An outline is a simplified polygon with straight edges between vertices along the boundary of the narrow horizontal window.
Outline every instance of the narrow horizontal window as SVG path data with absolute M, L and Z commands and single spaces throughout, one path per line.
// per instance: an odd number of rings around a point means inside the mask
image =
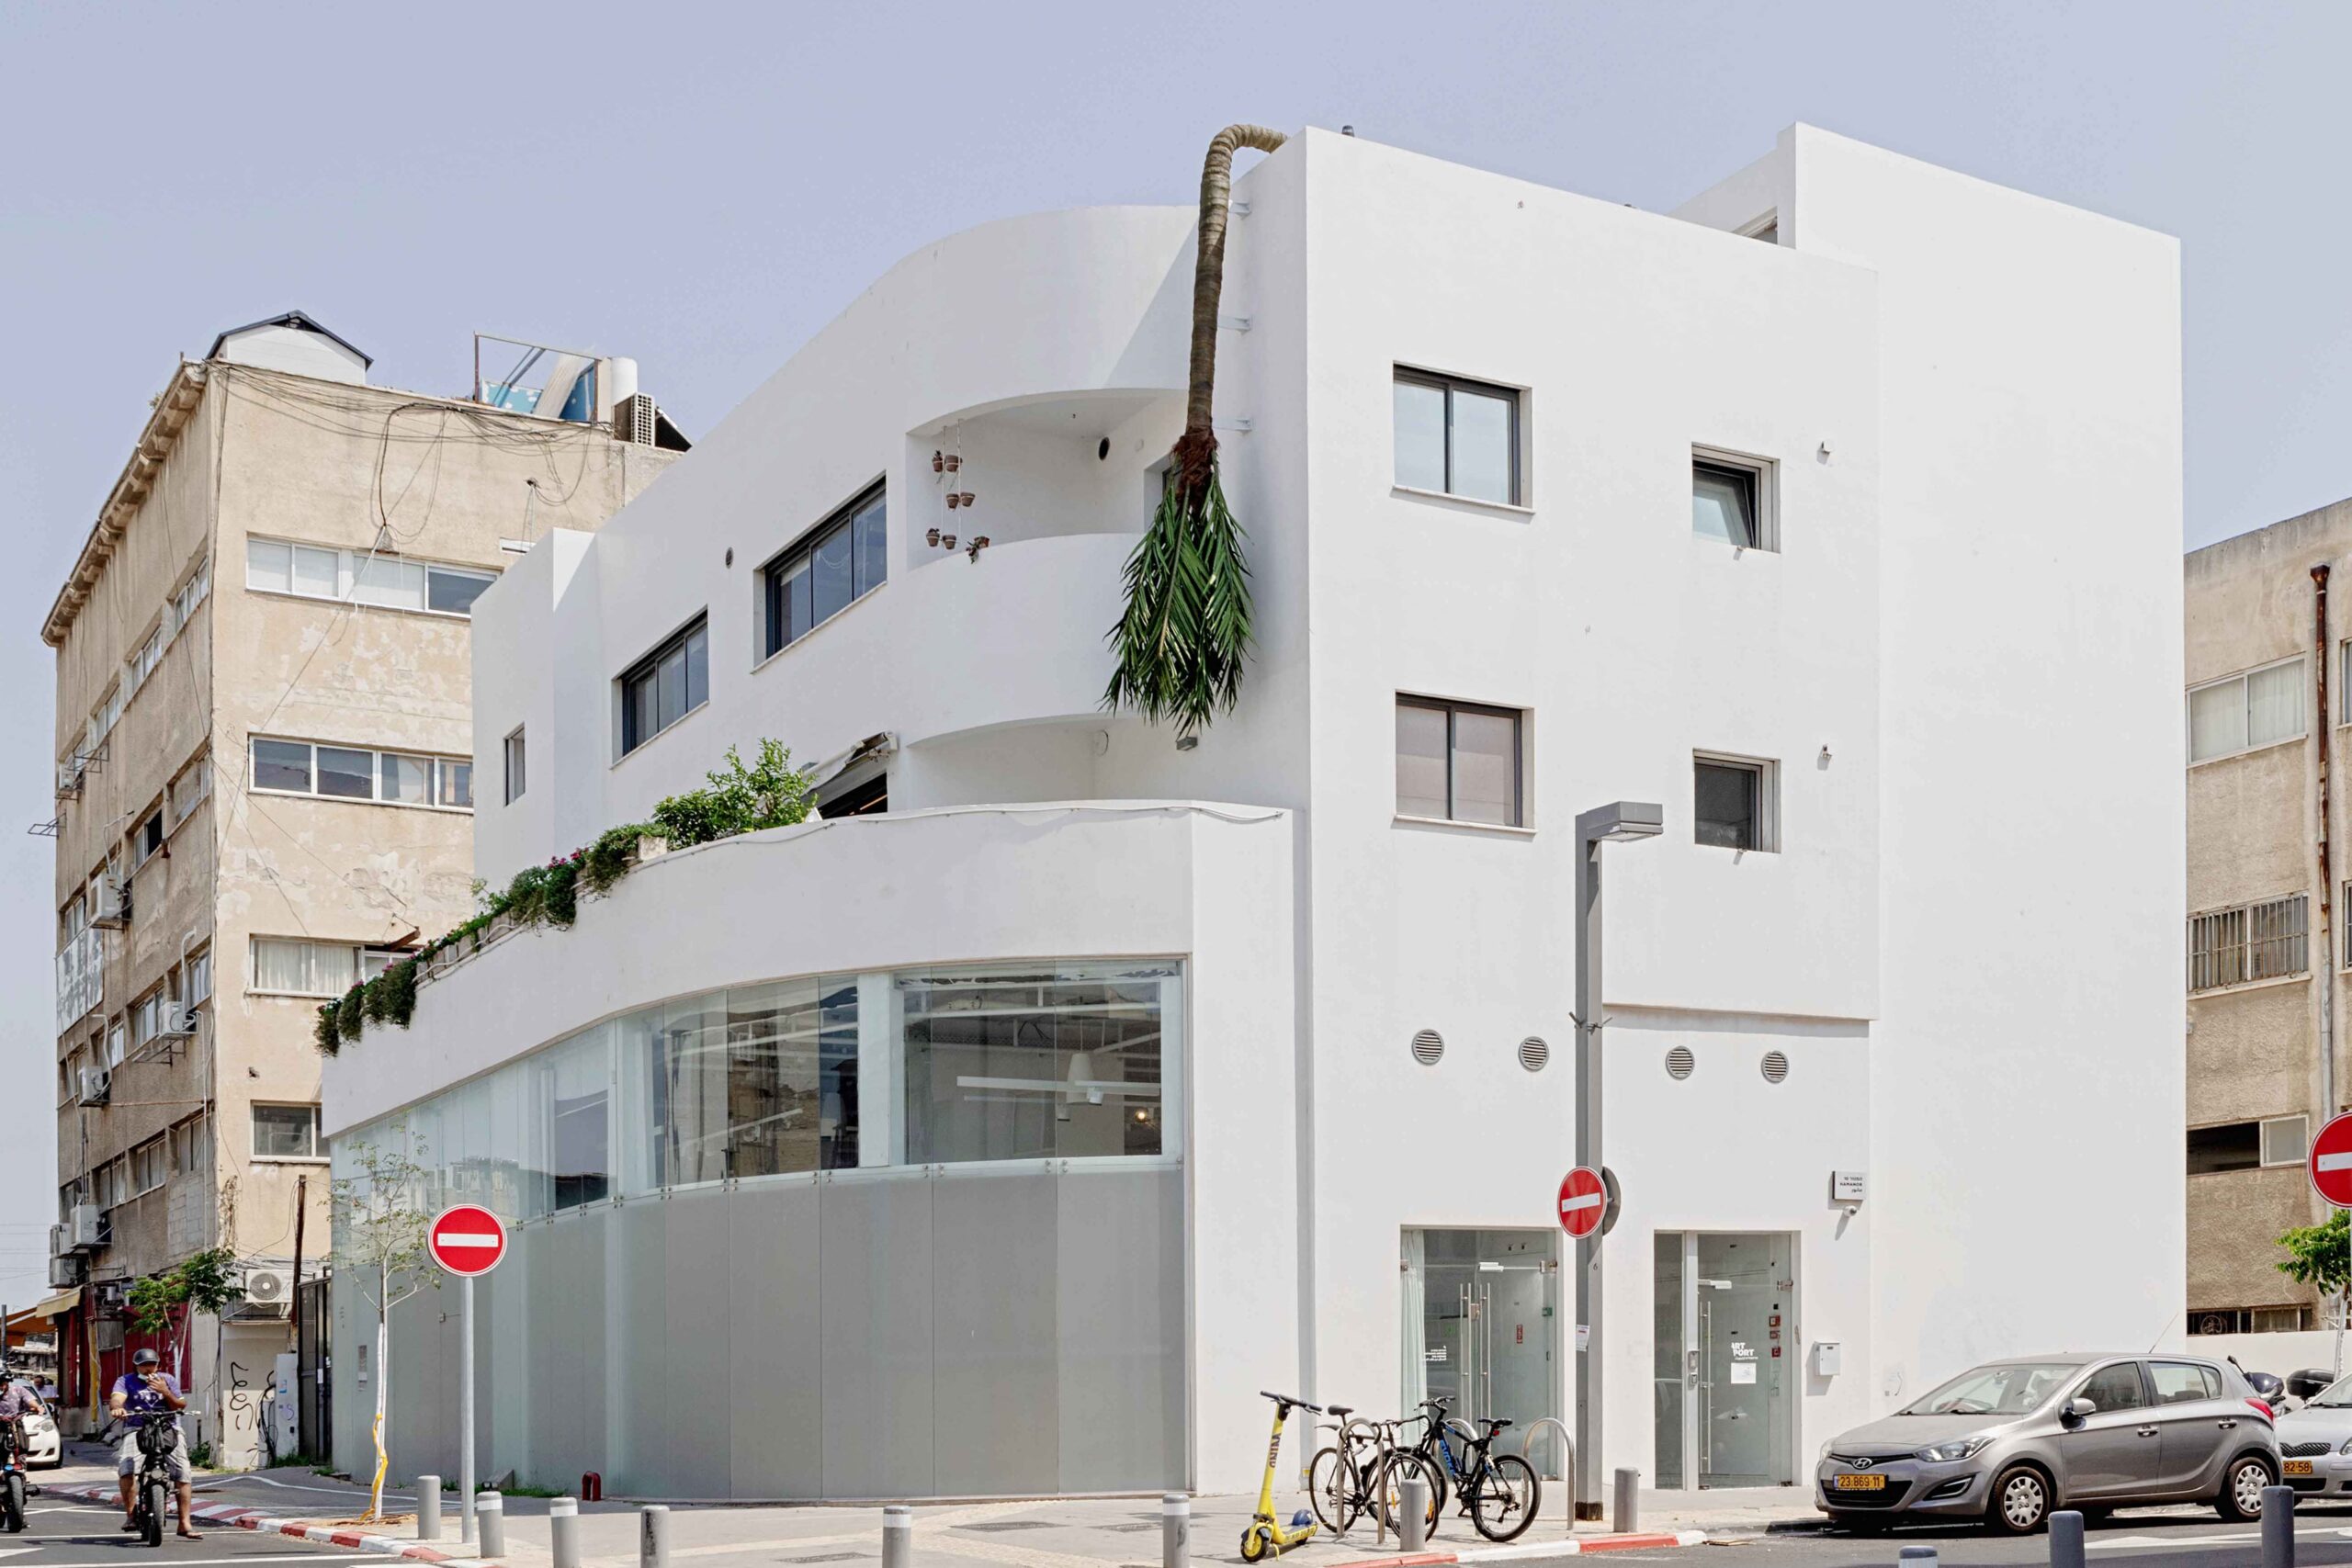
M 878 484 L 825 519 L 799 541 L 769 562 L 762 570 L 763 656 L 775 654 L 887 581 L 887 501 L 885 488 Z
M 621 705 L 619 754 L 627 755 L 707 701 L 707 630 L 706 617 L 698 617 L 617 679 Z
M 379 551 L 353 550 L 250 536 L 247 541 L 247 586 L 252 590 L 402 610 L 469 616 L 475 601 L 498 577 L 494 571 L 412 559 Z M 209 572 L 201 571 L 188 585 L 194 592 L 187 608 L 209 588 Z
M 312 795 L 389 805 L 470 810 L 472 803 L 469 760 L 260 738 L 252 740 L 251 787 L 256 791 Z
M 2300 658 L 2194 688 L 2188 694 L 2190 762 L 2194 763 L 2246 751 L 2304 735 L 2305 685 L 2303 660 Z
M 2192 914 L 2188 920 L 2188 985 L 2189 991 L 2200 991 L 2302 974 L 2307 966 L 2307 896 L 2296 894 L 2276 898 Z

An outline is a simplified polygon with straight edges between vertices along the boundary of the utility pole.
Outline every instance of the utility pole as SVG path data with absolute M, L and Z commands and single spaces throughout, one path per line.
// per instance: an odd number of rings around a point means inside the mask
M 307 1206 L 307 1173 L 298 1173 L 291 1291 L 290 1326 L 295 1362 L 295 1387 L 293 1392 L 296 1429 L 296 1449 L 297 1452 L 311 1451 L 306 1447 L 309 1435 L 300 1430 L 302 1361 L 302 1270 L 305 1221 Z
M 1622 801 L 1579 814 L 1577 823 L 1576 902 L 1577 931 L 1575 974 L 1576 1064 L 1578 1099 L 1575 1140 L 1575 1162 L 1610 1178 L 1603 1166 L 1602 959 L 1601 845 L 1656 836 L 1663 830 L 1660 805 Z M 1571 1482 L 1572 1520 L 1599 1520 L 1603 1517 L 1600 1443 L 1603 1373 L 1603 1305 L 1602 1242 L 1612 1215 L 1577 1245 L 1573 1349 L 1576 1368 L 1574 1475 Z

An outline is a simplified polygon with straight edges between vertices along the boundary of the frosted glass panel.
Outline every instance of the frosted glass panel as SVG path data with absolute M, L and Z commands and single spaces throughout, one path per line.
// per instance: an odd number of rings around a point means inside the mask
M 2193 691 L 2189 695 L 2191 761 L 2199 761 L 2245 750 L 2247 735 L 2245 685 L 2242 681 L 2232 681 Z
M 1447 764 L 1448 716 L 1445 710 L 1398 703 L 1396 719 L 1396 810 L 1399 815 L 1440 818 L 1448 817 Z
M 1446 487 L 1445 449 L 1445 389 L 1440 387 L 1399 380 L 1394 387 L 1395 479 L 1396 484 L 1430 491 L 1443 491 Z
M 2250 674 L 2246 679 L 2247 745 L 2260 746 L 2301 735 L 2304 729 L 2302 665 L 2301 660 Z

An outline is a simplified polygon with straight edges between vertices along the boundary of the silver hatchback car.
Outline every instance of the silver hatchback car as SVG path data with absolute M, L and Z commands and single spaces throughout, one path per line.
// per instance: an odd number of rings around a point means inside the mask
M 2211 1500 L 2227 1519 L 2257 1517 L 2263 1487 L 2275 1483 L 2282 1468 L 2272 1413 L 2232 1363 L 2191 1355 L 2077 1354 L 1989 1362 L 1954 1378 L 1891 1416 L 1842 1434 L 1823 1447 L 1816 1472 L 1817 1506 L 1834 1520 L 1864 1530 L 1907 1519 L 1984 1518 L 1996 1529 L 2020 1534 L 2041 1529 L 2052 1510 L 2064 1506 L 2094 1512 L 2126 1505 Z

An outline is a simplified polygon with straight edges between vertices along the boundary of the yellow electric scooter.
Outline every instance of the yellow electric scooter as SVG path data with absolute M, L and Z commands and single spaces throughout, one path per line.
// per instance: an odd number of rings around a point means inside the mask
M 1305 1543 L 1317 1533 L 1317 1526 L 1307 1510 L 1299 1508 L 1286 1528 L 1277 1523 L 1274 1512 L 1274 1485 L 1283 1428 L 1290 1409 L 1296 1406 L 1320 1415 L 1323 1409 L 1300 1398 L 1261 1391 L 1261 1395 L 1274 1402 L 1275 1411 L 1266 1469 L 1256 1512 L 1243 1532 L 1239 1552 L 1244 1562 L 1255 1563 Z

